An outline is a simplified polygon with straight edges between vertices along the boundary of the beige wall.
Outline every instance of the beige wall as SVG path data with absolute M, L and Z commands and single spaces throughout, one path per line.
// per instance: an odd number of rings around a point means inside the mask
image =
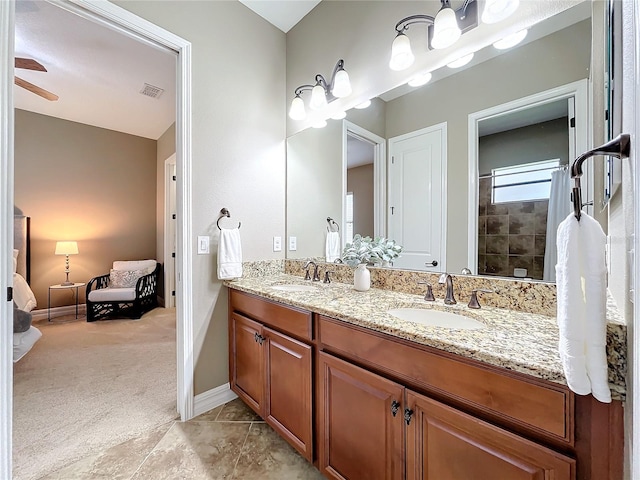
M 373 164 L 358 166 L 347 170 L 347 192 L 353 192 L 354 214 L 354 234 L 359 234 L 363 236 L 367 236 L 374 237 L 374 173 Z
M 226 292 L 216 274 L 216 256 L 218 233 L 215 223 L 221 208 L 227 207 L 235 220 L 242 221 L 241 234 L 244 260 L 283 258 L 284 252 L 272 253 L 272 236 L 284 236 L 285 198 L 285 34 L 237 1 L 129 1 L 117 0 L 116 4 L 191 42 L 192 46 L 192 190 L 188 192 L 192 205 L 193 238 L 187 240 L 195 247 L 196 235 L 210 235 L 212 255 L 194 255 L 192 298 L 187 299 L 193 306 L 194 355 L 195 370 L 194 390 L 198 394 L 228 382 L 227 313 Z
M 155 258 L 156 242 L 155 210 L 156 206 L 156 141 L 20 110 L 15 110 L 15 205 L 31 218 L 31 286 L 36 296 L 39 308 L 47 308 L 48 285 L 64 282 L 64 256 L 54 256 L 56 240 L 74 240 L 78 242 L 79 254 L 70 257 L 71 270 L 70 281 L 86 282 L 95 276 L 109 272 L 113 260 L 123 260 Z M 52 306 L 68 305 L 74 302 L 71 291 L 65 290 L 52 295 Z M 80 289 L 80 302 L 84 302 L 84 289 Z

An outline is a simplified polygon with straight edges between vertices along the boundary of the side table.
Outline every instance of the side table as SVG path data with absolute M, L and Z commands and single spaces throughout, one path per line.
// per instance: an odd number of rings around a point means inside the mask
M 48 321 L 51 321 L 50 312 L 50 306 L 51 294 L 52 290 L 75 289 L 75 298 L 76 302 L 75 307 L 76 307 L 75 312 L 75 317 L 77 320 L 78 316 L 79 292 L 79 288 L 85 286 L 87 283 L 72 283 L 74 284 L 66 285 L 62 284 L 50 285 L 48 288 L 48 311 L 47 313 Z

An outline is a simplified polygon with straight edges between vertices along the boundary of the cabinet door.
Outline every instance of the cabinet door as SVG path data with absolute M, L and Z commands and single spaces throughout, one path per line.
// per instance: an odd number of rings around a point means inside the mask
M 407 391 L 407 406 L 413 413 L 407 431 L 407 480 L 562 480 L 575 480 L 575 461 L 570 458 L 421 395 Z
M 320 396 L 319 455 L 320 471 L 329 478 L 353 480 L 402 479 L 404 471 L 403 414 L 402 408 L 404 388 L 400 385 L 379 376 L 323 353 L 319 353 Z
M 312 426 L 312 347 L 265 327 L 264 332 L 266 339 L 266 383 L 265 420 L 308 460 L 313 461 Z
M 264 356 L 262 328 L 260 324 L 235 313 L 232 313 L 230 319 L 230 360 L 231 386 L 232 390 L 261 416 L 264 417 Z

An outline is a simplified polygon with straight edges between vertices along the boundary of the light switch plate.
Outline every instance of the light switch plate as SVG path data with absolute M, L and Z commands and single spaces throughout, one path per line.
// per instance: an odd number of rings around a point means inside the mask
M 197 254 L 200 255 L 205 254 L 209 254 L 209 237 L 207 236 L 198 236 L 197 239 Z
M 282 250 L 282 237 L 278 236 L 274 236 L 273 239 L 273 250 L 274 252 L 278 252 Z
M 290 236 L 289 239 L 289 251 L 296 251 L 297 249 L 297 237 L 293 236 Z

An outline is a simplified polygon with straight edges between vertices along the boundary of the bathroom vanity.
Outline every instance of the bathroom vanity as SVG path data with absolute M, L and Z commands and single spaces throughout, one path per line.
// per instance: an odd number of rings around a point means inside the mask
M 557 356 L 557 329 L 554 318 L 488 307 L 471 313 L 463 303 L 450 307 L 462 314 L 476 318 L 486 326 L 479 330 L 457 330 L 421 326 L 391 317 L 386 310 L 404 306 L 441 310 L 447 308 L 440 301 L 429 305 L 418 296 L 380 289 L 362 293 L 345 284 L 315 285 L 311 291 L 277 290 L 273 286 L 288 284 L 310 284 L 299 277 L 282 275 L 229 282 L 229 329 L 230 381 L 232 390 L 328 478 L 357 480 L 392 479 L 553 479 L 609 480 L 622 479 L 622 389 L 613 389 L 614 401 L 610 404 L 599 403 L 590 396 L 577 396 L 566 387 Z

